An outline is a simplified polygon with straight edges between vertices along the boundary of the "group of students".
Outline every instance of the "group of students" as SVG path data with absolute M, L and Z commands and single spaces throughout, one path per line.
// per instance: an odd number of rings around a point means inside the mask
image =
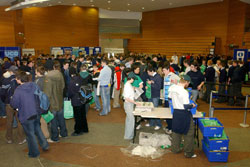
M 219 82 L 224 83 L 223 79 L 225 63 L 221 62 L 213 66 L 212 60 L 202 61 L 202 64 L 195 60 L 191 61 L 192 56 L 182 57 L 182 61 L 178 64 L 178 57 L 175 55 L 168 61 L 165 56 L 159 55 L 150 56 L 136 55 L 125 56 L 121 55 L 113 57 L 109 59 L 104 55 L 92 56 L 82 56 L 66 55 L 54 57 L 49 55 L 42 55 L 34 58 L 27 56 L 22 57 L 22 60 L 16 59 L 12 63 L 6 58 L 2 65 L 2 74 L 0 94 L 1 94 L 1 100 L 6 106 L 7 123 L 6 138 L 8 143 L 13 143 L 12 130 L 12 124 L 15 117 L 18 123 L 19 145 L 26 142 L 23 131 L 25 132 L 28 144 L 30 157 L 36 157 L 40 154 L 35 137 L 37 135 L 40 146 L 46 151 L 48 148 L 48 142 L 58 142 L 60 137 L 67 137 L 68 135 L 63 113 L 64 99 L 70 99 L 73 108 L 75 124 L 72 136 L 78 136 L 88 132 L 88 127 L 86 115 L 90 104 L 83 104 L 79 99 L 79 90 L 82 85 L 88 85 L 93 88 L 95 105 L 95 110 L 98 111 L 100 116 L 107 116 L 111 111 L 111 98 L 113 98 L 113 108 L 121 108 L 120 99 L 122 97 L 124 101 L 124 108 L 126 113 L 125 130 L 124 139 L 133 139 L 134 117 L 132 113 L 134 109 L 134 105 L 139 105 L 138 101 L 147 101 L 152 102 L 156 108 L 163 103 L 165 107 L 169 107 L 169 99 L 172 99 L 175 112 L 173 120 L 166 120 L 168 125 L 165 132 L 169 134 L 173 133 L 173 140 L 178 142 L 172 147 L 174 152 L 180 152 L 178 145 L 181 138 L 179 134 L 184 134 L 189 137 L 185 140 L 189 141 L 185 150 L 186 157 L 194 157 L 192 141 L 191 137 L 194 132 L 191 119 L 184 119 L 188 109 L 192 108 L 193 104 L 189 104 L 189 100 L 188 96 L 183 96 L 183 91 L 187 86 L 192 87 L 192 98 L 195 103 L 204 84 L 207 89 L 203 99 L 208 100 L 209 91 L 213 90 L 216 79 L 215 75 L 218 73 Z M 49 133 L 47 124 L 38 112 L 37 101 L 34 97 L 35 85 L 48 96 L 50 103 L 50 111 L 54 117 L 50 123 L 50 128 L 51 132 Z M 230 94 L 240 87 L 235 78 L 236 74 L 239 70 L 234 61 L 232 70 L 228 72 L 229 75 L 225 81 L 232 83 Z M 159 130 L 162 126 L 161 119 L 150 119 L 146 126 L 153 126 L 155 130 Z M 142 90 L 140 96 L 135 97 L 135 92 L 136 88 Z M 219 87 L 219 92 L 223 92 L 223 88 Z M 101 95 L 102 107 L 100 101 L 99 96 Z M 179 76 L 182 71 L 185 74 Z M 160 99 L 163 93 L 163 100 Z M 224 101 L 219 98 L 218 101 Z M 214 68 L 218 65 L 218 69 Z M 190 114 L 187 118 L 191 118 Z

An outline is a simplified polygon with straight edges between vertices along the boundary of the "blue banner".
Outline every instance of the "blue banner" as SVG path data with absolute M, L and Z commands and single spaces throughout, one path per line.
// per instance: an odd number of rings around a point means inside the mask
M 4 57 L 8 57 L 11 61 L 13 61 L 15 57 L 19 57 L 20 60 L 21 56 L 21 51 L 20 47 L 0 47 L 0 56 L 3 60 Z
M 236 60 L 243 61 L 247 61 L 249 56 L 248 49 L 234 49 L 234 55 L 233 59 Z

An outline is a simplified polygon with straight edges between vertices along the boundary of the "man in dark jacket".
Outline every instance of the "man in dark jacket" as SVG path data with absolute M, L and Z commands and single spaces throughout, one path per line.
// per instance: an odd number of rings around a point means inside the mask
M 225 68 L 226 65 L 225 62 L 221 62 L 221 64 L 219 66 L 220 70 L 219 68 L 219 83 L 220 83 L 218 91 L 219 96 L 217 101 L 215 102 L 222 103 L 226 101 L 225 92 L 226 88 L 227 76 L 227 72 Z
M 211 91 L 215 90 L 215 70 L 213 66 L 212 67 L 213 63 L 212 60 L 209 60 L 207 64 L 208 66 L 205 72 L 205 79 L 206 81 L 205 85 L 206 87 L 206 91 L 204 95 L 203 100 L 207 102 L 208 104 L 210 101 L 210 97 Z
M 148 100 L 151 102 L 153 102 L 154 106 L 154 107 L 158 107 L 160 98 L 160 92 L 162 88 L 163 83 L 162 78 L 159 74 L 157 74 L 156 70 L 153 66 L 149 66 L 147 69 L 148 74 L 150 78 L 151 79 L 146 82 L 150 85 L 151 85 L 151 99 Z M 150 123 L 145 125 L 150 126 L 155 126 L 155 130 L 159 130 L 162 126 L 160 119 L 150 119 Z
M 86 104 L 82 104 L 80 100 L 80 96 L 79 91 L 81 86 L 84 82 L 86 83 L 83 78 L 75 73 L 73 77 L 71 78 L 68 90 L 68 95 L 71 100 L 72 106 L 73 106 L 74 116 L 75 121 L 74 132 L 70 135 L 74 136 L 78 136 L 88 132 L 88 127 L 86 115 Z
M 21 72 L 16 76 L 17 82 L 21 85 L 16 88 L 16 89 L 14 94 L 10 102 L 11 106 L 14 108 L 18 109 L 18 117 L 22 125 L 27 138 L 29 153 L 28 151 L 28 156 L 31 157 L 38 157 L 40 154 L 36 137 L 38 138 L 40 146 L 41 146 L 44 151 L 48 151 L 49 147 L 48 143 L 43 134 L 40 127 L 40 117 L 39 112 L 37 109 L 37 102 L 34 93 L 37 87 L 35 83 L 34 82 L 30 82 L 30 76 L 28 76 L 25 72 Z
M 7 72 L 3 74 L 3 81 L 1 89 L 0 89 L 2 101 L 5 103 L 6 107 L 7 122 L 6 135 L 7 143 L 9 144 L 13 143 L 13 136 L 12 129 L 13 129 L 12 125 L 14 117 L 16 118 L 18 125 L 18 140 L 19 144 L 22 144 L 26 142 L 24 134 L 23 129 L 18 118 L 17 117 L 17 113 L 10 105 L 10 99 L 12 95 L 13 97 L 14 92 L 18 85 L 15 78 L 15 72 L 17 71 L 17 67 L 15 66 L 11 66 L 7 71 Z
M 44 89 L 43 89 L 45 94 L 47 95 L 50 101 L 50 108 L 49 110 L 53 113 L 54 117 L 54 118 L 51 122 L 51 138 L 54 142 L 58 142 L 59 140 L 59 132 L 58 128 L 60 128 L 60 134 L 63 138 L 64 137 L 68 136 L 65 122 L 64 118 L 63 105 L 64 101 L 63 96 L 63 91 L 65 84 L 63 76 L 61 72 L 60 63 L 57 61 L 55 61 L 53 66 L 54 70 L 49 71 L 45 77 Z

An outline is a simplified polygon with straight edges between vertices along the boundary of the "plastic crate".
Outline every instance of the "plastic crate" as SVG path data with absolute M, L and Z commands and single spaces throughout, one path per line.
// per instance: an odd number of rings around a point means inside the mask
M 209 152 L 210 151 L 224 151 L 228 150 L 229 144 L 229 138 L 227 136 L 222 138 L 205 137 L 203 138 L 205 139 L 203 139 L 206 144 L 207 144 Z
M 172 115 L 174 111 L 173 107 L 172 100 L 169 100 L 169 104 L 171 112 Z M 197 110 L 197 103 L 196 106 L 190 110 L 193 115 L 195 115 Z M 194 103 L 191 99 L 190 102 L 190 103 Z
M 209 150 L 205 142 L 204 141 L 203 139 L 202 141 L 202 148 L 205 154 L 210 162 L 226 162 L 228 161 L 229 151 L 209 151 Z
M 201 118 L 199 119 L 198 120 L 198 125 L 200 129 L 200 130 L 204 137 L 221 137 L 223 132 L 224 128 L 221 122 L 216 118 Z M 219 126 L 204 126 L 201 121 L 201 120 L 205 120 L 203 119 L 212 120 L 216 120 L 218 122 Z

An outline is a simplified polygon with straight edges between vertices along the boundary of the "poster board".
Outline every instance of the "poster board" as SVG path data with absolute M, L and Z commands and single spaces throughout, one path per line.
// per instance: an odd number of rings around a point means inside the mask
M 22 51 L 22 56 L 25 55 L 29 55 L 32 54 L 30 55 L 35 56 L 35 49 L 33 48 L 23 48 Z
M 3 60 L 4 57 L 6 57 L 10 58 L 11 61 L 13 61 L 15 57 L 19 57 L 20 60 L 21 56 L 21 51 L 20 47 L 0 47 L 0 56 Z

